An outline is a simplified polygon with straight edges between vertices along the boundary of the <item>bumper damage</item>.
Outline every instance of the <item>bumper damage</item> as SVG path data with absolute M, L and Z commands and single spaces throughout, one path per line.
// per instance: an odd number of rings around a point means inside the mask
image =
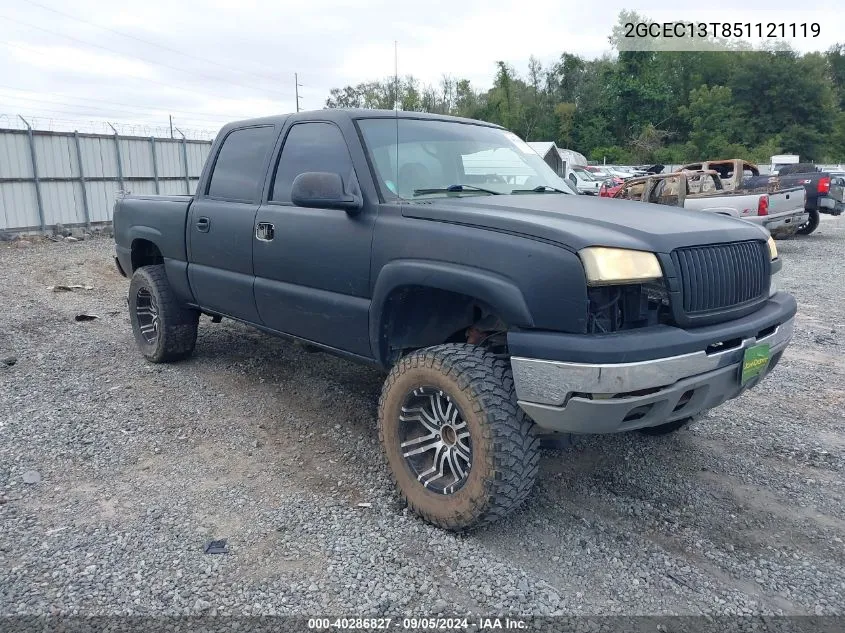
M 629 363 L 605 364 L 576 363 L 517 357 L 512 357 L 511 362 L 519 405 L 542 430 L 572 433 L 612 433 L 659 425 L 678 419 L 693 416 L 738 396 L 744 391 L 755 386 L 776 365 L 793 334 L 794 317 L 756 336 L 747 337 L 728 345 L 680 355 Z M 771 358 L 765 372 L 744 385 L 740 384 L 740 368 L 745 350 L 759 343 L 767 343 L 770 347 Z

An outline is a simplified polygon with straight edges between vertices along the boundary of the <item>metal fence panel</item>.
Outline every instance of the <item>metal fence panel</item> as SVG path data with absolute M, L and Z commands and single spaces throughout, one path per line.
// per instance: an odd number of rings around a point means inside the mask
M 117 181 L 95 181 L 86 183 L 90 208 L 91 222 L 106 222 L 111 221 L 113 206 L 119 192 L 119 185 Z
M 136 177 L 153 178 L 153 170 L 151 145 L 148 139 L 143 140 L 121 140 L 120 143 L 124 176 L 128 178 Z
M 175 180 L 163 181 L 160 183 L 162 195 L 186 195 L 184 178 L 180 180 Z
M 0 134 L 0 178 L 29 178 L 33 176 L 27 136 L 25 131 L 17 131 L 13 133 Z
M 190 177 L 195 178 L 199 177 L 204 166 L 207 157 L 210 151 L 210 144 L 191 142 L 187 144 L 187 152 L 189 172 Z
M 155 145 L 158 170 L 159 176 L 184 176 L 184 170 L 182 165 L 181 148 L 179 142 L 166 141 L 168 142 L 157 140 Z
M 113 140 L 107 137 L 90 137 L 80 136 L 80 148 L 83 158 L 82 162 L 85 175 L 89 178 L 104 177 L 117 177 L 116 159 L 113 146 Z
M 67 177 L 76 173 L 76 164 L 75 149 L 72 136 L 48 137 L 35 135 L 33 139 L 35 145 L 37 160 L 38 174 L 40 179 Z
M 35 190 L 32 182 L 6 182 L 0 184 L 0 230 L 5 229 L 17 228 L 21 229 L 39 227 L 39 220 Z
M 81 199 L 77 200 L 77 194 L 81 197 L 81 191 L 77 191 L 73 181 L 65 181 L 61 182 L 41 182 L 41 190 L 45 213 L 45 224 L 49 226 L 57 224 L 75 224 L 80 222 L 77 216 L 77 210 L 81 208 Z
M 127 182 L 125 186 L 128 193 L 135 195 L 156 195 L 155 183 L 151 180 L 141 180 L 139 181 L 135 181 Z
M 111 135 L 80 134 L 31 130 L 37 170 L 33 170 L 29 133 L 25 130 L 0 129 L 0 229 L 25 230 L 40 229 L 43 222 L 45 229 L 59 223 L 67 225 L 108 222 L 111 218 L 114 202 L 121 189 L 129 193 L 145 195 L 182 195 L 195 192 L 200 174 L 211 146 L 211 142 L 164 138 L 127 137 Z M 41 207 L 37 198 L 39 189 L 41 197 Z

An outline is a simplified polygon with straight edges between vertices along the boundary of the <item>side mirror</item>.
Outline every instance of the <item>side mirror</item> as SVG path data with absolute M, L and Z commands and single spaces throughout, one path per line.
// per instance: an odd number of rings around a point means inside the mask
M 363 199 L 358 192 L 348 193 L 344 190 L 343 181 L 339 174 L 330 172 L 305 172 L 298 175 L 292 183 L 291 196 L 292 203 L 297 206 L 312 208 L 326 208 L 344 210 L 351 214 L 357 213 L 363 207 Z M 357 181 L 352 188 L 357 190 Z

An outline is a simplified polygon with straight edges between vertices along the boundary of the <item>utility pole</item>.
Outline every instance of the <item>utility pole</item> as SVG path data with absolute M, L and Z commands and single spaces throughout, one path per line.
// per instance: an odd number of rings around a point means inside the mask
M 300 112 L 300 97 L 297 89 L 303 85 L 298 82 L 298 73 L 295 73 L 295 83 L 296 105 L 296 112 Z
M 396 39 L 394 42 L 394 92 L 395 90 L 394 109 L 396 110 L 400 110 L 399 103 L 399 90 L 398 67 L 398 42 Z
M 172 115 L 169 115 L 170 134 L 170 138 L 172 139 L 174 138 L 173 131 L 173 126 Z

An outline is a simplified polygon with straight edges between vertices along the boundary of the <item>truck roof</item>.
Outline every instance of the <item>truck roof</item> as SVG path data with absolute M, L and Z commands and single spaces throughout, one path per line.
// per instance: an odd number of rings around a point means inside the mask
M 370 118 L 389 118 L 435 120 L 465 123 L 503 129 L 498 125 L 473 119 L 421 112 L 355 108 L 326 108 L 328 109 L 305 111 L 236 121 L 226 124 L 220 131 L 228 131 L 230 128 L 265 124 L 281 125 L 289 119 L 296 120 L 318 120 L 333 121 Z

